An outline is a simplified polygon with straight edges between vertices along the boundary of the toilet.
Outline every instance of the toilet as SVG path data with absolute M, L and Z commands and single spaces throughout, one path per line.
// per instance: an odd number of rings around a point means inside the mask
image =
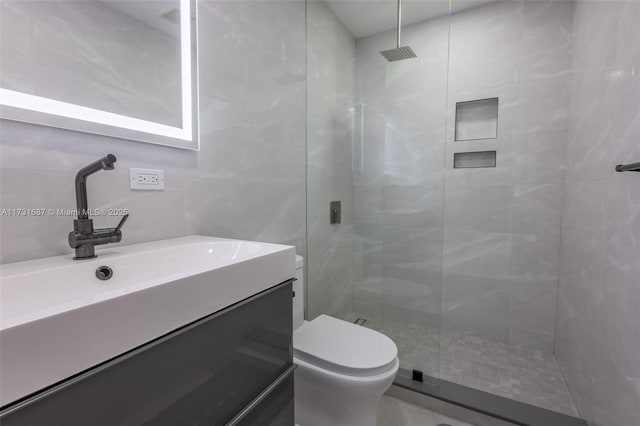
M 293 285 L 294 292 L 293 305 L 293 359 L 297 367 L 295 371 L 295 412 L 296 424 L 300 426 L 375 426 L 379 400 L 392 383 L 399 368 L 398 352 L 395 343 L 388 337 L 376 331 L 325 315 L 321 315 L 310 321 L 304 321 L 304 290 L 303 257 L 296 256 L 296 280 Z

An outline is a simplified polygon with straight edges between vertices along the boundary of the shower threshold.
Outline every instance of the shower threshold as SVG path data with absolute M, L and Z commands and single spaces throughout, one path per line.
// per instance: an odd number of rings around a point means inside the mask
M 448 381 L 429 377 L 424 383 L 417 382 L 411 379 L 408 371 L 401 369 L 394 381 L 394 385 L 452 405 L 497 419 L 499 425 L 510 424 L 522 426 L 587 426 L 587 422 L 582 419 L 506 398 Z M 438 405 L 445 415 L 453 417 L 457 415 L 461 417 L 466 416 L 459 410 L 455 410 L 455 413 L 446 413 L 442 405 Z M 460 420 L 471 421 L 478 418 L 472 415 L 473 419 L 460 418 Z

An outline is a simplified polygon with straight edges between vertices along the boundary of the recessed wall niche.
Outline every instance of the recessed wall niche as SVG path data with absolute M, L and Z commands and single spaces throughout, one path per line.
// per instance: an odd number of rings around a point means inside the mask
M 463 141 L 483 139 L 497 139 L 498 115 L 498 98 L 488 98 L 490 99 L 475 100 L 456 103 L 455 132 L 455 141 Z
M 453 166 L 455 169 L 462 168 L 481 168 L 496 167 L 496 151 L 483 151 L 479 152 L 466 152 L 454 153 L 454 159 Z

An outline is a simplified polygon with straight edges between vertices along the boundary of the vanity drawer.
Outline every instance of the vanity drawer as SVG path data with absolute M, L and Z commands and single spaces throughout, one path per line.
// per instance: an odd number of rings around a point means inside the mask
M 289 383 L 289 373 L 292 366 L 292 298 L 291 281 L 288 281 L 173 332 L 67 380 L 24 401 L 5 408 L 0 414 L 0 423 L 4 426 L 84 426 L 147 425 L 151 426 L 206 425 L 225 425 L 260 395 L 277 379 L 287 376 L 280 384 Z M 262 400 L 281 402 L 282 396 L 288 392 L 281 390 Z
M 257 398 L 225 426 L 294 426 L 294 366 L 292 366 Z

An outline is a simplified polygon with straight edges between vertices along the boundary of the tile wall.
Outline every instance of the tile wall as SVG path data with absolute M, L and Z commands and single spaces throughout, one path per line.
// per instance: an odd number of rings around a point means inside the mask
M 356 280 L 354 284 L 354 309 L 370 315 L 387 316 L 414 322 L 435 320 L 442 305 L 443 327 L 501 342 L 528 346 L 550 351 L 553 347 L 559 256 L 563 170 L 569 83 L 573 2 L 526 1 L 522 2 L 496 2 L 452 15 L 449 41 L 448 17 L 406 27 L 403 31 L 405 42 L 416 50 L 419 58 L 387 65 L 377 52 L 394 41 L 393 31 L 357 40 L 358 99 L 363 105 L 363 171 L 355 177 Z M 455 142 L 455 103 L 499 97 L 497 138 Z M 497 150 L 497 168 L 452 170 L 454 152 Z
M 571 33 L 574 3 L 569 1 L 525 1 L 521 2 L 497 2 L 452 15 L 447 132 L 443 290 L 442 301 L 443 327 L 501 342 L 553 351 L 555 312 L 558 279 L 564 154 L 570 81 Z M 457 102 L 498 97 L 497 138 L 455 142 L 455 106 Z M 454 152 L 497 150 L 497 168 L 451 169 Z
M 354 192 L 352 168 L 352 147 L 354 123 L 355 83 L 355 40 L 324 2 L 315 0 L 307 2 L 307 76 L 308 80 L 307 177 L 307 221 L 308 245 L 307 260 L 308 272 L 307 299 L 308 305 L 307 318 L 311 319 L 323 313 L 340 317 L 351 311 L 353 271 L 354 235 Z M 341 201 L 341 224 L 330 224 L 330 201 Z
M 575 7 L 574 32 L 573 74 L 566 155 L 566 176 L 564 184 L 561 259 L 556 348 L 556 354 L 579 410 L 593 426 L 627 426 L 640 424 L 640 173 L 615 173 L 614 165 L 640 161 L 640 13 L 640 3 L 634 1 L 618 2 L 578 1 Z

